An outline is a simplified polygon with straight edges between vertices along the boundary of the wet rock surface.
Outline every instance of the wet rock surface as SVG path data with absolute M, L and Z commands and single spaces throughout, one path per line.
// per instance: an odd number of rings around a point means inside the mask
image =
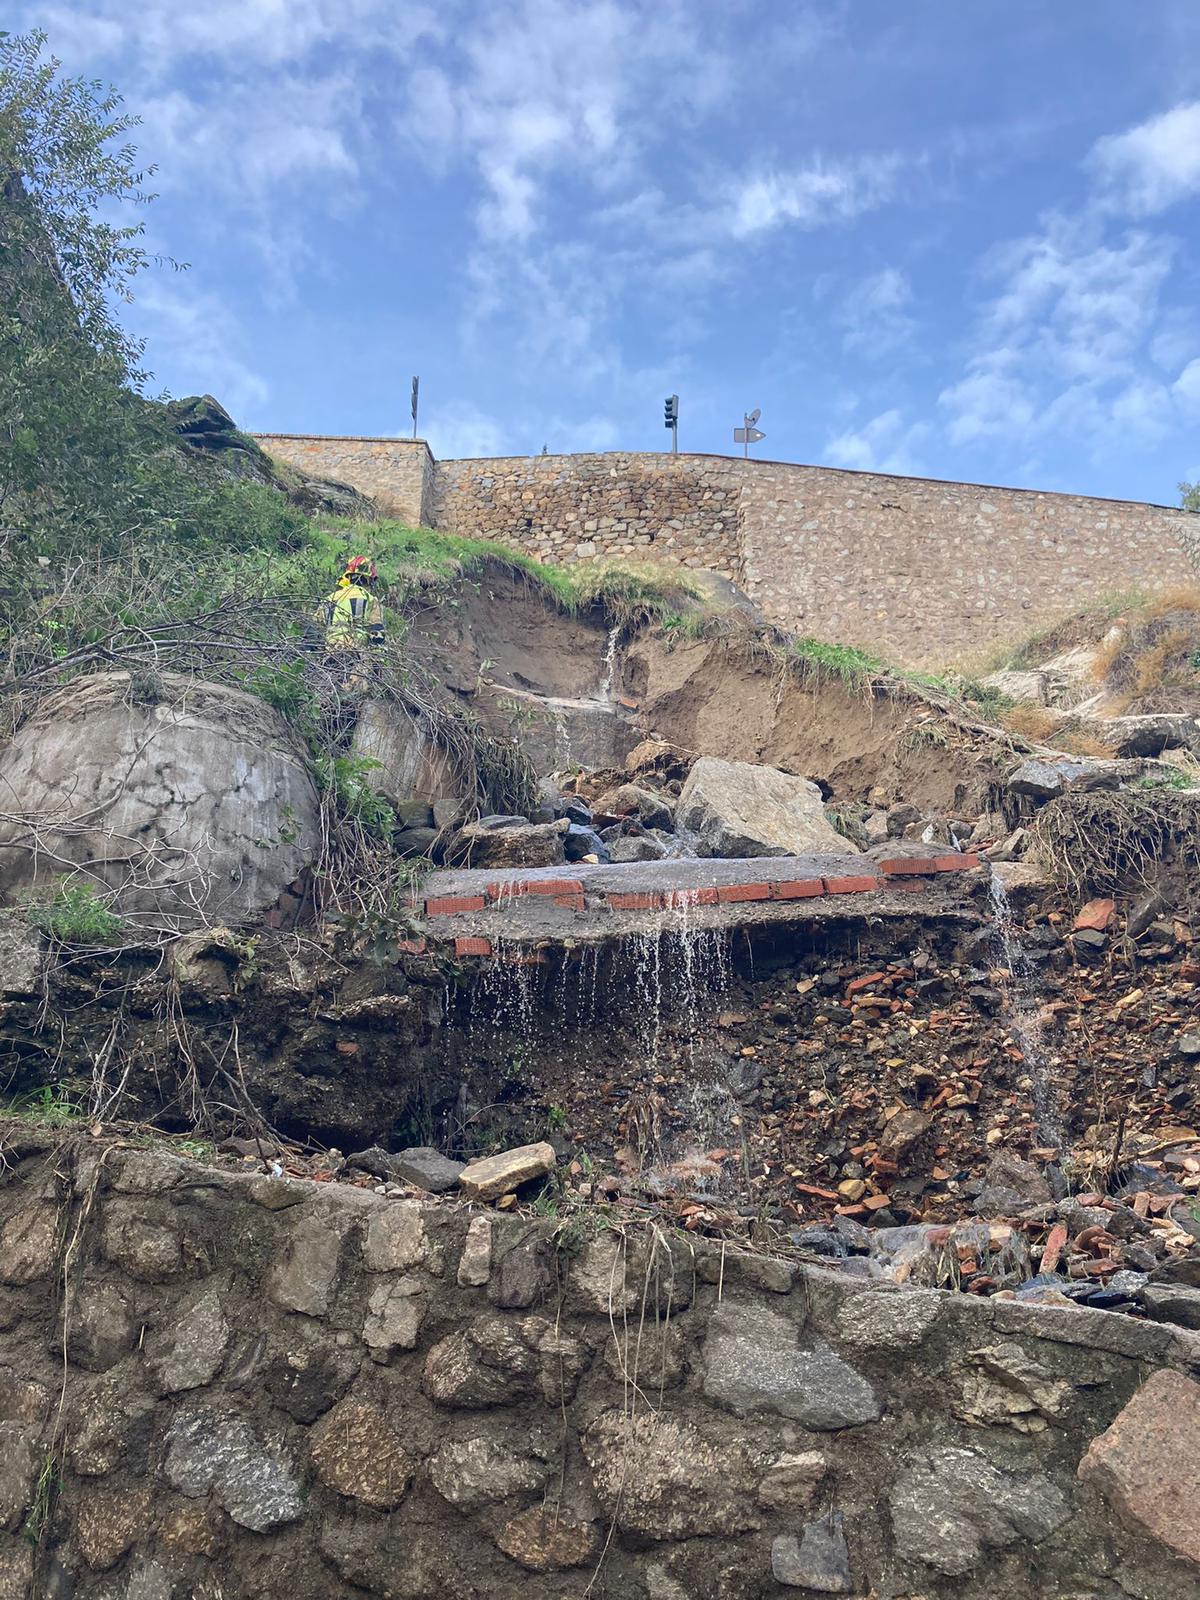
M 677 824 L 698 835 L 702 854 L 720 857 L 786 856 L 820 852 L 847 853 L 855 848 L 832 828 L 825 816 L 821 792 L 815 784 L 773 768 L 705 756 L 695 762 L 680 795 L 676 813 Z

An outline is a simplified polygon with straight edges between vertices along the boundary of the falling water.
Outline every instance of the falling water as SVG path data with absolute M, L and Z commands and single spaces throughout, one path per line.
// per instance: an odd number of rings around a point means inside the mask
M 1044 1020 L 1041 1007 L 1032 987 L 1035 969 L 1021 941 L 1008 896 L 1001 878 L 993 872 L 990 884 L 992 912 L 992 942 L 998 959 L 1000 986 L 1005 1002 L 1005 1019 L 1018 1042 L 1033 1083 L 1034 1111 L 1040 1137 L 1045 1144 L 1061 1148 L 1065 1138 L 1057 1091 L 1042 1038 Z
M 604 660 L 604 674 L 600 686 L 599 697 L 602 701 L 612 703 L 615 681 L 618 643 L 621 631 L 619 625 L 609 629 Z

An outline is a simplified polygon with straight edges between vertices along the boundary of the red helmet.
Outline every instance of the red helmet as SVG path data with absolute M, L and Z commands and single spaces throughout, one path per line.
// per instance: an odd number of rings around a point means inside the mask
M 349 560 L 346 566 L 345 574 L 348 579 L 374 581 L 378 575 L 375 563 L 365 556 L 357 555 Z

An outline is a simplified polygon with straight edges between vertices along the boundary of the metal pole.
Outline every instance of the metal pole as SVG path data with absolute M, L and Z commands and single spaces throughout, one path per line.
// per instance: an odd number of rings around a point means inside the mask
M 744 444 L 744 458 L 748 459 L 749 445 L 749 432 L 750 426 L 749 414 L 744 414 L 745 439 Z
M 413 426 L 412 438 L 416 441 L 417 435 L 418 401 L 419 391 L 419 377 L 415 375 L 412 379 L 411 400 L 411 411 Z

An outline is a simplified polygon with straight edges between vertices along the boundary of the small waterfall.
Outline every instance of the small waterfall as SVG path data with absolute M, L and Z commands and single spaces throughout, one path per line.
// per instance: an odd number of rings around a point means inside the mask
M 992 910 L 992 941 L 998 964 L 999 985 L 1004 998 L 1004 1019 L 1018 1042 L 1033 1084 L 1033 1102 L 1039 1137 L 1046 1145 L 1061 1149 L 1065 1140 L 1058 1094 L 1042 1039 L 1044 1020 L 1038 999 L 1033 990 L 1034 967 L 1021 941 L 1008 896 L 1001 878 L 994 871 L 989 885 Z
M 612 702 L 615 682 L 618 646 L 621 629 L 618 624 L 609 629 L 604 660 L 604 671 L 599 692 L 599 699 L 607 704 Z

